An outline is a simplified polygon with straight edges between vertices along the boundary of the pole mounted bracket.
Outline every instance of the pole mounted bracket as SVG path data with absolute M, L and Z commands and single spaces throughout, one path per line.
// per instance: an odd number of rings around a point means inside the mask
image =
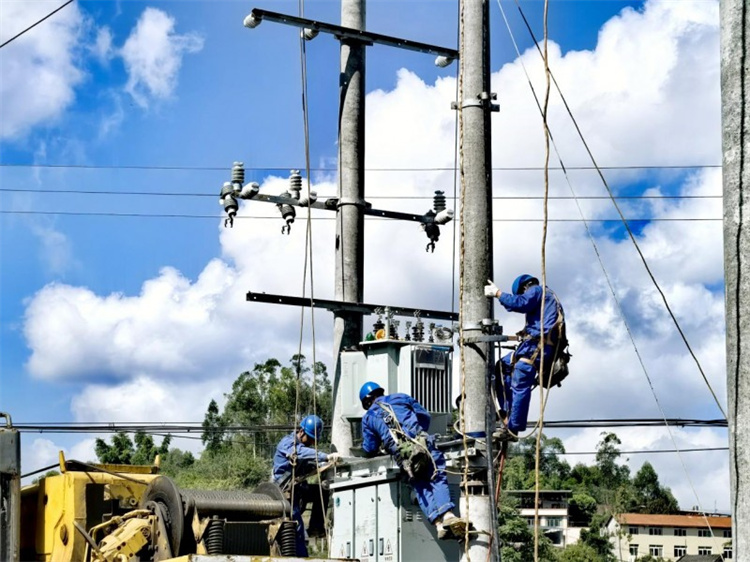
M 465 98 L 462 103 L 461 108 L 462 109 L 469 107 L 476 107 L 488 109 L 493 112 L 500 112 L 500 105 L 492 103 L 492 101 L 497 100 L 497 93 L 492 93 L 482 92 L 474 98 Z M 457 102 L 451 102 L 451 109 L 455 110 L 459 109 Z

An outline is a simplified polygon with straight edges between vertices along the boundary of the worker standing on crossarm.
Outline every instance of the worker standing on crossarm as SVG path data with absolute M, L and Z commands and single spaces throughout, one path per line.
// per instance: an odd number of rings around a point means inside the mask
M 319 486 L 308 486 L 304 481 L 294 482 L 317 472 L 319 466 L 337 462 L 339 453 L 326 453 L 316 450 L 316 443 L 323 433 L 323 421 L 317 415 L 308 415 L 301 421 L 300 425 L 295 431 L 281 439 L 276 449 L 273 459 L 272 479 L 292 500 L 292 517 L 296 524 L 296 556 L 307 557 L 308 553 L 302 514 L 304 508 L 309 501 L 313 503 L 309 527 L 309 533 L 324 531 L 324 512 L 327 508 L 328 491 L 323 489 L 323 499 L 321 504 L 321 490 Z
M 507 311 L 525 314 L 525 328 L 518 334 L 521 341 L 514 351 L 502 357 L 500 362 L 501 370 L 495 382 L 498 399 L 506 415 L 505 426 L 492 436 L 498 439 L 516 441 L 520 432 L 526 429 L 531 394 L 533 387 L 538 381 L 538 375 L 543 352 L 544 369 L 546 374 L 559 354 L 567 344 L 565 337 L 565 321 L 563 307 L 554 292 L 546 287 L 542 289 L 538 279 L 528 274 L 522 274 L 515 279 L 512 286 L 512 294 L 501 292 L 490 279 L 485 288 L 485 295 L 490 298 L 497 298 Z M 541 321 L 543 292 L 544 294 L 543 324 Z M 540 339 L 544 332 L 544 346 L 540 348 Z
M 429 435 L 430 415 L 421 404 L 407 394 L 397 393 L 385 396 L 384 389 L 374 382 L 367 382 L 360 388 L 360 399 L 365 412 L 362 421 L 363 450 L 369 456 L 377 455 L 381 447 L 392 456 L 409 478 L 409 482 L 415 492 L 420 508 L 431 523 L 437 526 L 438 539 L 463 539 L 470 522 L 457 516 L 451 511 L 456 507 L 451 500 L 445 470 L 445 457 L 435 446 L 434 436 Z

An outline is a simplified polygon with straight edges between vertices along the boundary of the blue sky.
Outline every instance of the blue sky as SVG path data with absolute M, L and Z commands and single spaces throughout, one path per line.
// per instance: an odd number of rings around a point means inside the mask
M 289 238 L 279 235 L 280 219 L 243 220 L 231 231 L 222 229 L 217 194 L 234 160 L 245 161 L 249 177 L 272 194 L 283 188 L 288 168 L 304 166 L 299 40 L 295 29 L 267 22 L 250 31 L 241 22 L 254 6 L 296 15 L 298 2 L 78 2 L 0 50 L 0 407 L 18 421 L 201 421 L 210 397 L 220 399 L 238 373 L 271 355 L 286 360 L 297 348 L 299 312 L 244 303 L 247 289 L 301 295 L 304 225 L 298 219 Z M 717 1 L 645 2 L 554 0 L 550 1 L 550 63 L 600 165 L 720 164 Z M 547 279 L 565 303 L 574 339 L 575 375 L 551 402 L 547 418 L 660 417 L 581 223 L 551 223 Z M 372 168 L 441 168 L 453 165 L 455 65 L 439 70 L 430 56 L 377 46 L 367 51 L 367 167 Z M 637 225 L 637 236 L 723 403 L 725 399 L 720 221 L 660 221 Z M 591 228 L 668 417 L 720 417 L 720 413 L 681 344 L 621 227 L 596 221 Z M 434 255 L 424 254 L 425 237 L 411 225 L 367 221 L 365 300 L 426 308 L 451 308 L 452 230 L 445 229 Z M 493 159 L 495 167 L 542 165 L 542 128 L 521 63 L 527 68 L 539 93 L 543 85 L 539 62 L 514 2 L 502 1 L 523 56 L 518 60 L 496 2 L 491 5 L 493 88 L 503 111 L 493 117 Z M 312 166 L 331 170 L 312 174 L 318 193 L 334 194 L 339 54 L 336 40 L 323 35 L 306 44 Z M 367 14 L 369 30 L 448 47 L 456 47 L 457 7 L 454 2 L 370 1 Z M 369 172 L 366 191 L 376 207 L 424 213 L 435 188 L 453 194 L 453 175 L 442 171 Z M 720 172 L 710 168 L 675 171 L 609 170 L 604 174 L 619 194 L 721 195 Z M 539 272 L 539 222 L 496 222 L 495 281 L 505 287 L 520 271 Z M 627 216 L 666 219 L 720 218 L 720 198 L 623 201 Z M 91 453 L 91 440 L 75 435 L 24 436 L 24 471 L 51 463 L 59 446 L 81 457 Z M 728 508 L 727 457 L 715 454 L 694 476 L 708 507 Z M 0 38 L 4 41 L 60 4 L 0 0 Z M 323 299 L 332 297 L 332 222 L 315 221 L 315 290 Z M 558 99 L 553 95 L 549 123 L 567 166 L 590 164 Z M 496 171 L 493 184 L 496 197 L 541 196 L 541 171 Z M 675 455 L 655 455 L 649 459 L 662 474 L 678 472 L 670 483 L 684 506 L 694 505 Z M 497 200 L 495 219 L 542 218 L 539 200 Z M 673 447 L 664 430 L 619 432 L 627 449 Z M 330 317 L 317 313 L 315 349 L 306 333 L 303 351 L 330 363 Z M 677 431 L 680 447 L 725 445 L 725 431 Z M 576 194 L 606 195 L 594 171 L 569 172 Z M 307 1 L 306 17 L 338 23 L 339 2 Z M 569 450 L 594 450 L 598 430 L 563 433 Z M 208 215 L 216 218 L 165 218 L 31 214 L 25 212 Z M 583 199 L 581 207 L 591 219 L 616 217 L 610 202 Z M 538 38 L 542 33 L 542 1 L 520 2 Z M 552 218 L 579 218 L 572 201 L 557 201 L 550 206 Z M 554 172 L 551 193 L 570 195 L 564 175 Z M 274 217 L 275 210 L 245 205 L 239 214 Z M 147 193 L 151 195 L 56 193 L 65 190 Z M 513 332 L 521 321 L 498 310 L 499 319 Z

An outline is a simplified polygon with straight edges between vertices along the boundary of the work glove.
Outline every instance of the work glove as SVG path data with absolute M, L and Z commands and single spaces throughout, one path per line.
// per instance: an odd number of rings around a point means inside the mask
M 488 285 L 485 286 L 485 296 L 489 298 L 494 298 L 498 297 L 499 289 L 494 283 L 493 281 L 488 279 Z
M 338 461 L 339 461 L 341 457 L 340 453 L 334 452 L 327 454 L 327 462 L 334 464 Z

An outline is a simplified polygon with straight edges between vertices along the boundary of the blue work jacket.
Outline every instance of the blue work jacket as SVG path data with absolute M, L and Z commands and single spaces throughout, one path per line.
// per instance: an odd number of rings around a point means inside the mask
M 380 404 L 384 404 L 392 410 L 403 431 L 411 438 L 422 432 L 428 432 L 430 424 L 430 414 L 422 405 L 409 395 L 401 393 L 396 393 L 386 396 L 378 397 L 373 403 L 365 414 L 362 420 L 363 450 L 370 455 L 376 454 L 382 444 L 387 452 L 392 455 L 397 455 L 397 444 L 391 435 L 386 419 L 389 414 L 388 408 L 383 408 Z
M 295 474 L 298 476 L 311 473 L 316 470 L 318 465 L 326 462 L 328 457 L 326 453 L 304 445 L 295 437 L 296 431 L 281 439 L 276 449 L 273 459 L 272 479 L 278 483 L 282 481 L 287 474 L 291 474 L 292 470 L 292 458 L 295 451 L 295 439 L 296 441 L 296 470 Z
M 541 332 L 540 319 L 542 296 L 542 287 L 538 285 L 530 286 L 522 295 L 515 295 L 503 292 L 497 297 L 506 310 L 525 314 L 526 319 L 525 332 L 533 338 L 538 338 Z M 555 326 L 558 316 L 558 311 L 563 314 L 562 306 L 553 291 L 547 288 L 545 295 L 544 318 L 544 332 L 554 337 L 552 331 Z

